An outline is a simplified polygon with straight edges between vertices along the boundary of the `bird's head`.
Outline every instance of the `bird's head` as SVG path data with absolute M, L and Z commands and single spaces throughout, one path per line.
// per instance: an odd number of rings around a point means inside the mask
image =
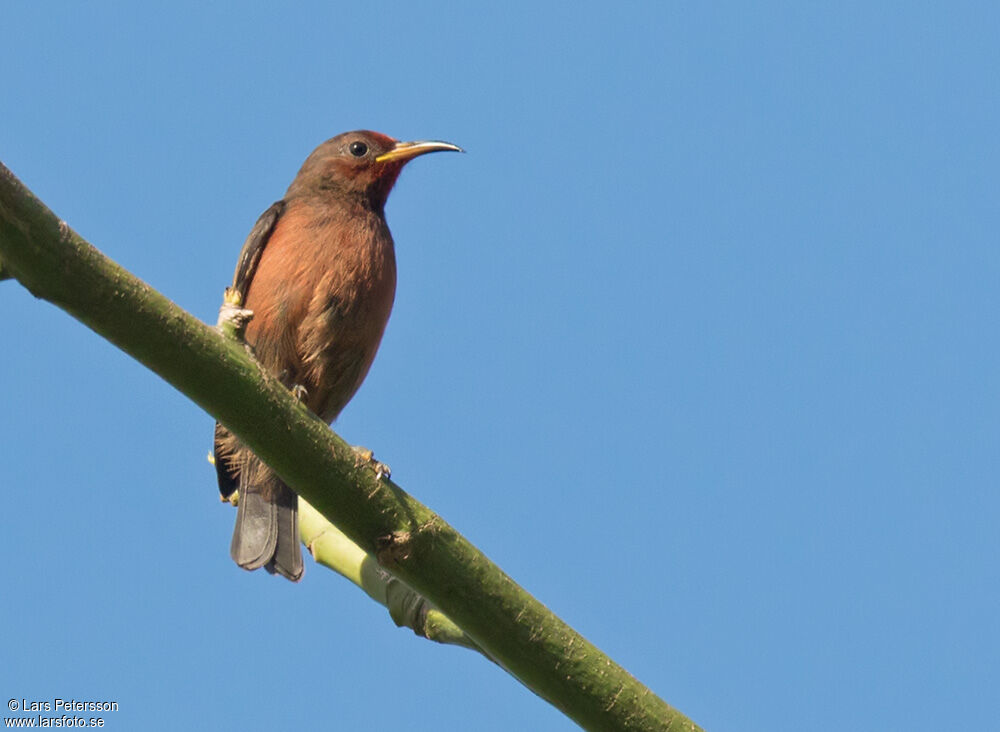
M 361 199 L 377 210 L 381 210 L 403 166 L 414 157 L 431 152 L 448 151 L 462 152 L 461 148 L 450 143 L 435 141 L 401 142 L 377 132 L 363 130 L 340 134 L 324 142 L 313 151 L 303 165 L 288 191 L 288 196 L 312 194 L 342 196 Z

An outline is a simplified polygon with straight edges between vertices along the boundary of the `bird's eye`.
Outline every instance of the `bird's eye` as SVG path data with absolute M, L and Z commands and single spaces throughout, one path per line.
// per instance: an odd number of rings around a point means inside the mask
M 364 142 L 358 141 L 354 141 L 349 145 L 349 150 L 352 155 L 360 158 L 367 154 L 368 150 L 368 146 Z

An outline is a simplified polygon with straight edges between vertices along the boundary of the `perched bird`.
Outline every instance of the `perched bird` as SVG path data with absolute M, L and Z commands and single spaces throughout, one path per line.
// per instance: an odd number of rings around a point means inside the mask
M 359 388 L 374 358 L 392 308 L 396 282 L 394 244 L 383 213 L 386 200 L 405 163 L 422 153 L 462 150 L 444 141 L 400 142 L 376 132 L 358 131 L 337 135 L 312 151 L 283 197 L 259 218 L 244 244 L 230 291 L 253 316 L 245 330 L 245 339 L 259 361 L 304 401 L 307 407 L 328 422 L 333 421 Z M 296 582 L 304 570 L 299 542 L 296 494 L 229 431 L 217 423 L 214 450 L 220 493 L 227 500 L 238 490 L 238 510 L 230 554 L 239 566 L 251 570 L 263 567 Z

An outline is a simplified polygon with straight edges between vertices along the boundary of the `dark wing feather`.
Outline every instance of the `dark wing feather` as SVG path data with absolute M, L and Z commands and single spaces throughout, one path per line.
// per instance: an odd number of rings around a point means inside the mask
M 267 209 L 258 219 L 245 241 L 238 260 L 231 289 L 239 293 L 241 304 L 245 302 L 261 256 L 286 206 L 284 200 L 279 200 Z M 236 438 L 221 424 L 216 423 L 214 441 L 214 454 L 220 493 L 225 500 L 239 487 L 239 471 Z
M 244 302 L 262 253 L 274 230 L 280 217 L 284 212 L 286 205 L 283 200 L 279 200 L 266 210 L 258 219 L 248 236 L 242 248 L 234 276 L 232 288 L 241 294 L 241 298 Z

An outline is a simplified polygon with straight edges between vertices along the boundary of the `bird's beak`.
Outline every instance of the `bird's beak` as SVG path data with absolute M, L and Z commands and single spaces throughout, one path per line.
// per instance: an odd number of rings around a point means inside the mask
M 438 141 L 415 141 L 413 142 L 398 142 L 388 151 L 376 157 L 376 162 L 380 163 L 397 160 L 405 161 L 427 153 L 443 151 L 465 152 L 461 148 L 450 143 Z

